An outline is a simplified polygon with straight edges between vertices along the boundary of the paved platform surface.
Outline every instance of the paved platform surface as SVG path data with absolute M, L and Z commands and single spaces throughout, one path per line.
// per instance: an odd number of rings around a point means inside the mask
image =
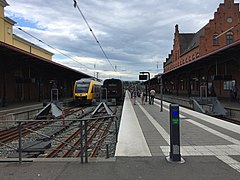
M 110 161 L 89 162 L 88 164 L 82 164 L 79 162 L 48 162 L 40 161 L 42 162 L 24 163 L 21 166 L 17 163 L 0 163 L 0 180 L 36 180 L 40 179 L 45 180 L 80 180 L 78 179 L 87 180 L 137 180 L 141 179 L 148 180 L 157 180 L 161 179 L 166 180 L 180 180 L 178 179 L 190 180 L 239 180 L 239 173 L 214 156 L 197 157 L 191 157 L 189 156 L 184 158 L 186 162 L 184 164 L 170 163 L 166 161 L 165 157 L 162 156 L 158 157 L 155 156 L 151 157 L 119 157 Z
M 73 180 L 77 179 L 92 180 L 97 180 L 101 179 L 106 180 L 144 179 L 148 180 L 169 179 L 177 180 L 181 179 L 192 180 L 213 180 L 217 179 L 223 180 L 230 179 L 235 180 L 240 179 L 240 126 L 225 122 L 184 108 L 180 108 L 181 117 L 181 154 L 185 161 L 183 164 L 177 163 L 169 163 L 166 159 L 169 153 L 169 104 L 164 102 L 163 112 L 160 112 L 160 107 L 158 99 L 153 106 L 148 104 L 141 105 L 138 98 L 137 105 L 133 105 L 129 96 L 126 97 L 124 104 L 116 153 L 115 158 L 98 160 L 91 160 L 86 164 L 81 164 L 80 159 L 71 160 L 63 159 L 55 160 L 37 159 L 32 162 L 20 164 L 16 163 L 0 163 L 0 180 L 11 179 L 11 180 L 18 179 L 45 179 L 63 180 L 68 179 Z

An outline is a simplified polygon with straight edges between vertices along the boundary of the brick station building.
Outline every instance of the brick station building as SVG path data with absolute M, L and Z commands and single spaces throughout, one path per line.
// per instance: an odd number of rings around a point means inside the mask
M 171 52 L 164 63 L 164 72 L 162 76 L 163 80 L 164 93 L 167 93 L 182 96 L 206 96 L 229 97 L 231 89 L 236 84 L 240 90 L 240 20 L 239 3 L 235 3 L 234 0 L 224 0 L 214 14 L 214 18 L 209 20 L 209 22 L 196 33 L 180 33 L 178 24 L 175 26 L 174 41 L 173 48 Z

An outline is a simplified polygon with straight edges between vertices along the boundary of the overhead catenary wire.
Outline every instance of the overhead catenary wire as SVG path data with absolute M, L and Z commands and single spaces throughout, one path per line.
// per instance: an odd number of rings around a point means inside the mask
M 221 33 L 215 37 L 213 38 L 215 39 L 219 38 L 221 36 L 230 31 L 239 25 L 240 25 L 240 21 L 235 25 L 233 26 Z
M 96 41 L 105 57 L 111 66 L 114 71 L 116 72 L 116 67 L 115 69 L 108 57 L 101 45 L 93 31 L 84 15 L 81 10 L 79 6 L 78 5 L 77 1 L 75 0 L 73 0 L 74 4 L 73 5 L 75 9 L 76 7 L 84 20 L 90 31 L 92 35 Z
M 58 52 L 64 56 L 76 62 L 81 65 L 90 70 L 91 69 L 93 68 L 90 68 L 87 66 L 81 63 L 75 59 L 68 55 L 62 52 L 56 48 L 46 43 L 40 39 L 39 39 L 26 31 L 19 27 L 15 26 L 17 29 L 23 32 L 29 36 L 42 43 Z

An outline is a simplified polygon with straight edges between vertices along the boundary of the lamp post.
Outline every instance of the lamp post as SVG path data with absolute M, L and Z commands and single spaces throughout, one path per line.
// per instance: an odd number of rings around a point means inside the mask
M 159 75 L 158 76 L 158 81 L 160 85 L 160 94 L 161 100 L 160 103 L 161 101 L 160 112 L 164 111 L 163 110 L 163 87 L 162 74 L 161 74 Z
M 140 74 L 148 74 L 148 88 L 146 88 L 146 103 L 147 101 L 147 93 L 149 97 L 149 104 L 151 104 L 150 97 L 150 73 L 148 72 L 140 72 Z

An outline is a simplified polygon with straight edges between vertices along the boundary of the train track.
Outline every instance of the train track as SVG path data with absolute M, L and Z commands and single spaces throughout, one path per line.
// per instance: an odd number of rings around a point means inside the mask
M 58 122 L 54 120 L 29 120 L 29 122 L 22 122 L 21 125 L 21 130 L 23 142 L 25 137 L 32 135 L 31 134 L 31 133 L 35 133 L 45 128 L 50 127 L 50 123 L 52 127 L 56 126 L 60 127 L 59 122 L 58 120 Z M 12 147 L 11 144 L 11 143 L 16 144 L 15 142 L 18 138 L 19 140 L 19 134 L 18 125 L 16 122 L 16 126 L 12 127 L 12 128 L 0 131 L 0 142 L 1 146 Z M 69 108 L 65 110 L 64 109 L 64 113 L 65 117 L 71 116 L 73 114 L 79 111 L 82 112 L 83 110 L 83 108 Z M 58 123 L 58 125 L 53 125 L 56 123 Z M 69 124 L 65 124 L 66 127 Z M 56 129 L 55 133 L 58 133 Z M 28 140 L 25 140 L 26 141 L 27 141 L 31 138 L 28 138 Z M 59 131 L 63 129 L 58 128 L 60 129 Z
M 87 133 L 87 141 L 81 149 L 81 140 L 82 142 L 85 135 L 86 134 L 81 133 L 81 129 L 77 125 L 75 129 L 72 129 L 72 131 L 68 131 L 68 134 L 64 135 L 61 135 L 61 137 L 64 136 L 66 137 L 63 139 L 58 139 L 57 136 L 54 140 L 57 142 L 53 142 L 54 146 L 49 151 L 45 157 L 48 158 L 60 158 L 73 157 L 73 158 L 82 156 L 81 155 L 81 153 L 85 152 L 86 149 L 89 157 L 96 157 L 98 156 L 98 152 L 103 144 L 105 139 L 109 134 L 109 130 L 111 127 L 112 123 L 112 119 L 108 117 L 101 118 L 101 114 L 98 118 L 89 122 L 86 133 Z M 83 134 L 83 137 L 80 135 Z
M 80 157 L 82 152 L 86 150 L 88 151 L 88 157 L 97 157 L 100 150 L 101 155 L 103 155 L 102 147 L 105 139 L 108 138 L 108 142 L 112 141 L 113 136 L 109 138 L 109 130 L 112 125 L 112 120 L 106 119 L 106 112 L 101 113 L 103 114 L 98 114 L 99 118 L 95 118 L 96 120 L 89 121 L 87 129 L 87 142 L 84 147 L 80 148 L 81 141 L 83 137 L 80 137 L 81 131 L 77 122 L 80 122 L 76 119 L 80 119 L 86 116 L 94 110 L 93 108 L 89 108 L 85 111 L 84 109 L 76 108 L 69 108 L 64 110 L 64 114 L 66 119 L 65 122 L 61 120 L 28 120 L 31 122 L 23 123 L 22 121 L 22 140 L 23 144 L 22 148 L 22 152 L 25 152 L 24 156 L 25 158 L 32 157 L 37 157 L 56 158 L 60 157 L 64 158 L 69 157 Z M 1 157 L 16 157 L 18 154 L 19 145 L 18 142 L 19 137 L 18 126 L 9 129 L 0 131 L 0 143 L 2 147 L 0 149 L 0 153 Z M 35 154 L 35 150 L 32 151 L 32 144 L 36 145 L 37 148 L 42 147 L 41 142 L 50 143 L 50 146 L 46 147 L 43 151 Z M 113 153 L 114 149 L 114 144 L 109 143 Z M 34 156 L 30 155 L 33 151 Z M 104 119 L 100 117 L 105 116 Z
M 18 127 L 15 127 L 9 130 L 5 130 L 0 132 L 0 141 L 2 144 L 10 142 L 15 140 L 19 138 Z M 42 122 L 32 122 L 26 123 L 22 125 L 22 135 L 23 137 L 30 133 L 32 132 L 28 130 L 36 131 L 40 129 L 45 126 L 49 125 L 52 122 L 46 122 L 40 121 Z
M 54 150 L 50 151 L 46 157 L 47 158 L 54 158 L 59 157 L 57 158 L 76 157 L 80 157 L 82 152 L 83 152 L 90 147 L 89 157 L 96 157 L 97 153 L 109 131 L 109 129 L 112 123 L 112 121 L 105 118 L 99 118 L 99 119 L 92 121 L 90 125 L 88 126 L 87 131 L 87 139 L 88 139 L 86 143 L 83 147 L 84 148 L 80 149 L 80 144 L 83 139 L 84 136 L 80 136 L 81 132 L 80 131 L 82 130 L 78 129 L 74 131 L 64 140 L 58 145 L 56 147 L 52 148 Z M 93 139 L 97 139 L 96 143 Z

